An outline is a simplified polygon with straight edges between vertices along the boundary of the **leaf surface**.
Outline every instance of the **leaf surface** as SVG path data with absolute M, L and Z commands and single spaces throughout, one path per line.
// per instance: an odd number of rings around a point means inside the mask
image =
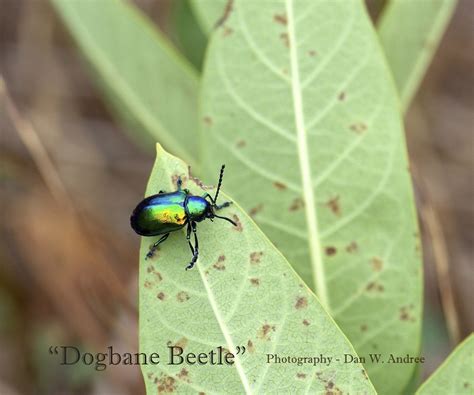
M 140 351 L 149 354 L 156 351 L 161 357 L 161 364 L 153 366 L 142 366 L 148 394 L 159 392 L 192 393 L 263 393 L 268 394 L 309 393 L 324 393 L 330 390 L 346 393 L 368 394 L 374 391 L 360 364 L 346 364 L 334 361 L 329 365 L 266 364 L 266 353 L 298 357 L 323 355 L 342 358 L 343 354 L 355 354 L 351 345 L 311 292 L 296 274 L 288 263 L 244 212 L 235 204 L 222 210 L 221 215 L 228 216 L 239 222 L 237 228 L 222 220 L 199 222 L 197 231 L 200 249 L 200 257 L 195 268 L 188 271 L 183 270 L 191 258 L 184 231 L 172 233 L 153 259 L 143 260 L 154 238 L 143 238 L 140 255 Z M 196 194 L 203 194 L 202 190 L 186 177 L 187 169 L 186 164 L 157 147 L 157 159 L 151 175 L 146 195 L 156 194 L 160 190 L 175 191 L 177 175 L 183 175 L 184 186 Z M 207 353 L 220 345 L 235 353 L 237 345 L 246 347 L 246 351 L 237 357 L 233 366 L 190 365 L 169 365 L 169 346 L 178 345 L 184 348 L 185 353 Z M 231 200 L 223 194 L 218 201 Z
M 110 102 L 115 108 L 118 116 L 127 124 L 130 134 L 134 137 L 140 132 L 140 141 L 148 147 L 153 146 L 157 140 L 170 150 L 195 165 L 197 159 L 196 144 L 198 133 L 196 129 L 197 113 L 198 76 L 194 70 L 174 49 L 162 34 L 132 5 L 120 0 L 85 1 L 75 0 L 51 0 L 95 72 L 99 83 Z
M 219 20 L 226 12 L 226 5 L 232 8 L 232 1 L 226 0 L 189 0 L 192 9 L 203 31 L 207 34 L 211 33 L 213 28 Z
M 401 0 L 390 0 L 383 12 L 378 25 L 378 33 L 399 92 L 402 108 L 405 112 L 421 82 L 445 31 L 455 8 L 456 0 L 435 0 L 423 1 Z
M 191 9 L 191 6 L 188 0 L 174 0 L 171 5 L 172 9 L 171 14 L 170 32 L 181 51 L 194 66 L 197 70 L 201 71 L 206 45 L 207 47 L 207 37 L 203 32 L 194 14 Z
M 378 34 L 398 89 L 403 111 L 407 109 L 423 78 L 441 40 L 457 4 L 457 0 L 434 0 L 424 1 L 402 0 L 389 0 L 382 14 L 378 26 Z M 192 0 L 193 9 L 199 20 L 203 30 L 209 34 L 216 23 L 224 13 L 227 0 Z
M 426 381 L 415 394 L 420 395 L 438 395 L 453 394 L 460 395 L 464 394 L 468 395 L 473 393 L 474 385 L 474 335 L 471 334 L 465 341 L 458 346 L 444 362 Z
M 226 163 L 229 171 L 225 186 L 239 201 L 307 283 L 312 287 L 362 356 L 375 352 L 386 357 L 395 350 L 403 354 L 418 355 L 420 340 L 421 270 L 416 219 L 403 133 L 396 94 L 370 21 L 361 1 L 286 1 L 256 2 L 235 0 L 227 17 L 215 31 L 208 49 L 202 85 L 202 121 L 204 169 L 209 178 L 219 163 Z M 367 360 L 369 374 L 376 387 L 384 393 L 399 393 L 412 375 L 413 365 L 372 364 Z

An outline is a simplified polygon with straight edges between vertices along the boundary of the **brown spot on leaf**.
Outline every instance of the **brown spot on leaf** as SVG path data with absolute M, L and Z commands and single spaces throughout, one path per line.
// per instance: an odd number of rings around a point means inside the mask
M 325 254 L 328 256 L 333 256 L 337 253 L 337 249 L 336 248 L 332 246 L 329 246 L 325 248 Z
M 298 379 L 305 379 L 307 375 L 304 373 L 297 373 L 296 376 Z
M 232 34 L 233 33 L 233 29 L 227 26 L 224 26 L 223 29 L 222 36 L 225 37 L 226 37 Z
M 177 377 L 184 381 L 189 382 L 190 382 L 188 369 L 182 368 L 180 372 L 177 375 Z
M 280 37 L 284 45 L 288 48 L 289 48 L 289 38 L 288 33 L 282 33 L 281 32 Z
M 180 291 L 176 296 L 176 297 L 179 302 L 184 302 L 190 299 L 190 297 L 188 293 L 184 291 Z
M 176 380 L 172 377 L 168 376 L 164 376 L 159 380 L 157 382 L 158 386 L 157 387 L 158 393 L 173 393 L 176 388 Z
M 238 148 L 242 148 L 246 146 L 246 141 L 244 140 L 239 140 L 238 142 L 237 140 L 236 147 Z
M 262 210 L 264 206 L 263 204 L 258 204 L 258 205 L 250 209 L 249 214 L 251 217 L 255 217 L 261 210 L 262 212 Z
M 337 387 L 335 387 L 335 384 L 331 381 L 327 381 L 325 388 L 326 390 L 325 395 L 341 395 L 344 393 Z
M 308 53 L 308 55 L 312 57 L 316 56 L 317 52 L 314 50 L 309 50 Z
M 370 292 L 370 291 L 377 292 L 383 292 L 384 290 L 384 286 L 381 284 L 374 281 L 370 282 L 369 282 L 366 287 L 366 290 Z
M 331 380 L 324 378 L 322 372 L 315 372 L 316 376 L 318 380 L 325 384 L 325 391 L 326 389 L 325 395 L 342 395 L 342 391 L 337 387 L 336 387 L 334 382 Z
M 275 330 L 275 326 L 272 326 L 268 324 L 265 324 L 258 330 L 257 335 L 258 338 L 264 340 L 269 341 L 271 340 L 270 336 L 271 332 L 274 332 Z
M 296 211 L 303 208 L 304 206 L 304 201 L 302 198 L 298 197 L 292 201 L 292 202 L 289 208 L 289 211 Z
M 361 134 L 366 131 L 367 127 L 368 126 L 364 123 L 362 122 L 358 122 L 350 125 L 350 129 L 357 134 Z
M 399 319 L 402 321 L 410 321 L 414 322 L 415 320 L 414 316 L 411 315 L 408 309 L 408 307 L 404 306 L 402 306 L 399 311 Z
M 303 322 L 303 325 L 308 326 L 310 325 L 310 322 L 306 319 L 305 319 L 301 322 Z
M 191 166 L 188 165 L 188 176 L 189 180 L 192 180 L 195 184 L 201 188 L 201 189 L 206 190 L 214 188 L 214 186 L 212 185 L 205 185 L 199 178 L 192 175 L 191 170 Z
M 161 292 L 157 294 L 157 298 L 161 300 L 162 302 L 166 297 L 166 295 L 162 292 Z
M 223 263 L 225 260 L 226 259 L 224 255 L 220 255 L 217 261 L 213 266 L 215 269 L 220 271 L 225 270 L 226 267 L 225 266 Z
M 209 116 L 204 116 L 203 119 L 204 124 L 207 126 L 212 126 L 213 122 L 212 118 Z
M 222 16 L 217 20 L 214 27 L 215 29 L 219 27 L 224 24 L 225 21 L 227 20 L 233 9 L 233 0 L 228 0 L 223 12 Z
M 260 280 L 257 278 L 251 278 L 250 280 L 251 284 L 255 286 L 259 286 L 260 284 Z
M 374 272 L 379 272 L 381 271 L 383 267 L 383 263 L 382 259 L 381 259 L 377 257 L 373 257 L 371 260 L 371 265 Z
M 339 196 L 335 196 L 327 201 L 325 204 L 331 211 L 334 214 L 338 216 L 339 216 L 341 212 L 340 209 L 340 201 L 339 203 L 340 198 Z
M 368 328 L 366 324 L 362 324 L 360 327 L 360 329 L 362 332 L 366 332 Z
M 150 289 L 152 286 L 153 284 L 149 281 L 147 279 L 144 283 L 144 287 L 148 289 Z
M 253 353 L 255 350 L 255 348 L 252 341 L 250 340 L 248 340 L 247 344 L 247 348 L 250 353 Z
M 339 93 L 338 98 L 339 101 L 344 101 L 346 97 L 346 93 L 343 91 Z
M 252 264 L 256 264 L 260 263 L 261 259 L 263 255 L 263 252 L 259 251 L 261 252 L 252 252 L 250 255 L 250 263 Z
M 302 309 L 307 307 L 308 303 L 308 301 L 306 297 L 298 297 L 296 302 L 295 307 L 297 309 Z
M 238 225 L 234 227 L 235 230 L 239 232 L 242 232 L 243 228 L 242 224 L 238 216 L 234 214 L 233 217 L 234 222 Z
M 358 244 L 354 241 L 353 241 L 348 245 L 346 247 L 346 251 L 349 253 L 353 253 L 357 251 L 358 249 Z
M 285 190 L 287 189 L 287 185 L 281 182 L 277 181 L 276 180 L 273 184 L 274 187 L 279 190 Z
M 188 339 L 185 337 L 181 337 L 174 345 L 175 347 L 179 347 L 183 349 L 187 346 L 188 342 Z
M 274 21 L 283 25 L 287 25 L 287 19 L 286 14 L 275 14 L 274 17 Z

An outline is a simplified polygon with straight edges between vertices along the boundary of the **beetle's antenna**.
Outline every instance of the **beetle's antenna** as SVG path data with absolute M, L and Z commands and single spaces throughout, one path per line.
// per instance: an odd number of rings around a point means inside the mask
M 222 183 L 225 166 L 226 165 L 222 165 L 220 172 L 220 174 L 217 189 L 214 199 L 214 203 L 216 204 L 217 203 L 217 199 L 220 189 Z
M 237 226 L 237 225 L 234 221 L 229 218 L 221 216 L 215 215 L 214 213 L 214 217 L 218 218 L 223 219 L 231 223 L 235 226 Z

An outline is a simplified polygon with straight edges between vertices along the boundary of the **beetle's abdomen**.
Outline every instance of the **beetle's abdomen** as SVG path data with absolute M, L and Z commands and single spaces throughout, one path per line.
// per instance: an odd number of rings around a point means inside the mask
M 172 193 L 165 193 L 151 196 L 140 202 L 133 212 L 131 218 L 131 227 L 139 234 L 145 236 L 151 236 L 168 233 L 182 228 L 186 222 L 186 216 L 184 208 L 184 203 L 186 196 L 185 192 L 181 191 L 177 191 Z

